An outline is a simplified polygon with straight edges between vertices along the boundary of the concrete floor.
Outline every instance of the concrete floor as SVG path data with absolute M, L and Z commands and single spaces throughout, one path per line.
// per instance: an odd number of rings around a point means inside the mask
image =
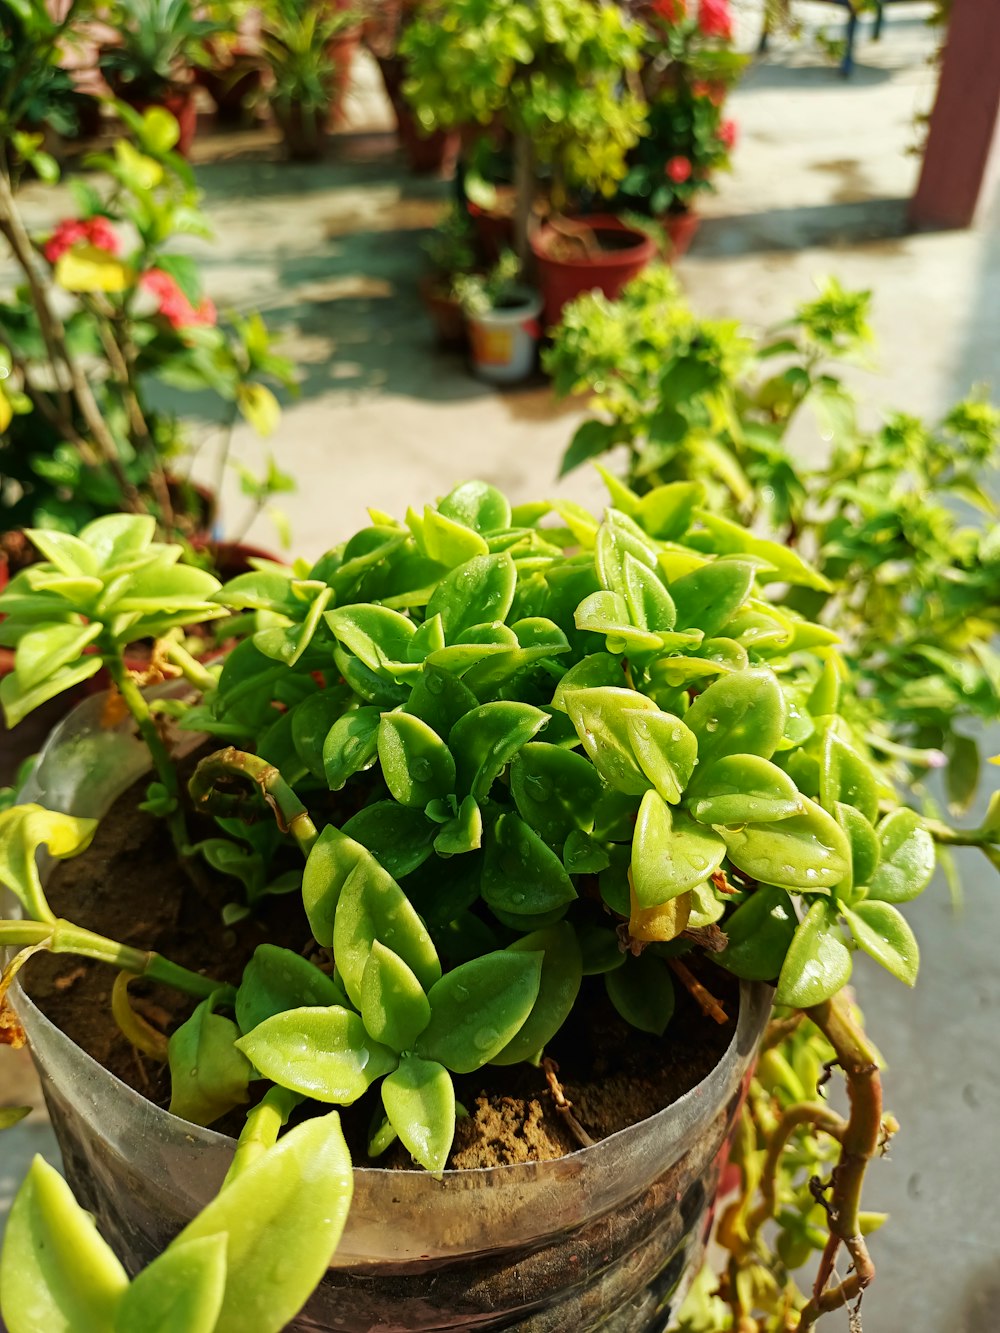
M 502 485 L 516 501 L 554 491 L 597 502 L 600 490 L 586 473 L 555 483 L 558 458 L 579 418 L 578 406 L 556 404 L 544 383 L 500 395 L 469 379 L 461 360 L 434 350 L 413 285 L 420 231 L 433 222 L 448 187 L 409 177 L 396 157 L 372 68 L 363 67 L 349 127 L 324 166 L 294 168 L 280 162 L 267 134 L 201 141 L 199 177 L 220 241 L 205 257 L 210 292 L 221 305 L 256 306 L 288 336 L 288 349 L 303 369 L 302 394 L 286 413 L 275 446 L 280 464 L 298 479 L 298 494 L 283 498 L 298 552 L 314 556 L 362 522 L 368 502 L 394 512 L 443 493 L 459 478 L 478 476 Z M 1000 380 L 1000 199 L 977 229 L 962 233 L 907 235 L 904 206 L 916 177 L 914 116 L 928 109 L 934 87 L 925 6 L 889 6 L 883 42 L 860 41 L 855 76 L 845 83 L 807 47 L 780 41 L 746 76 L 731 104 L 742 131 L 733 171 L 705 203 L 702 229 L 679 272 L 697 308 L 759 326 L 782 320 L 822 274 L 835 273 L 846 286 L 873 288 L 880 348 L 876 375 L 858 375 L 871 403 L 935 413 L 975 382 Z M 886 1101 L 904 1124 L 890 1160 L 873 1168 L 869 1203 L 894 1215 L 872 1246 L 880 1272 L 863 1306 L 866 1333 L 996 1333 L 1000 1295 L 1000 1238 L 995 1220 L 1000 1177 L 994 1130 L 1000 1119 L 998 1063 L 1000 884 L 987 864 L 965 859 L 965 909 L 957 916 L 937 881 L 907 912 L 924 948 L 920 982 L 912 994 L 862 957 L 856 969 L 861 1002 L 888 1063 Z M 53 1151 L 45 1121 L 38 1115 L 0 1139 L 0 1209 L 35 1150 Z M 34 1082 L 23 1054 L 0 1049 L 0 1103 L 32 1100 Z M 244 505 L 232 476 L 225 486 L 227 526 L 240 530 Z M 251 462 L 263 449 L 248 431 L 238 430 L 234 452 Z M 806 4 L 806 20 L 838 27 L 841 11 Z M 740 18 L 748 49 L 760 20 L 750 5 Z M 274 535 L 261 518 L 249 536 L 273 547 Z M 804 429 L 795 445 L 806 454 L 823 446 Z M 44 221 L 42 199 L 28 191 L 26 202 L 36 221 Z M 210 446 L 197 463 L 201 476 L 214 474 Z M 828 1324 L 846 1330 L 845 1315 Z

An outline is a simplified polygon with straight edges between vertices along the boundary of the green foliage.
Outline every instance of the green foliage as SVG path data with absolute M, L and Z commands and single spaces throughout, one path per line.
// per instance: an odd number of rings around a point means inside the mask
M 831 279 L 790 320 L 754 345 L 734 325 L 696 319 L 667 270 L 650 270 L 630 284 L 616 303 L 588 294 L 569 307 L 546 361 L 560 395 L 590 389 L 594 416 L 581 425 L 562 463 L 565 471 L 620 444 L 628 447 L 627 488 L 617 482 L 616 503 L 634 518 L 649 512 L 649 492 L 665 481 L 701 482 L 711 498 L 716 539 L 722 540 L 727 513 L 746 521 L 761 518 L 788 543 L 754 551 L 779 567 L 801 551 L 821 575 L 814 594 L 799 593 L 790 602 L 840 636 L 854 673 L 841 710 L 907 781 L 947 763 L 947 792 L 953 812 L 966 809 L 975 791 L 981 761 L 974 728 L 998 716 L 1000 665 L 991 642 L 997 626 L 999 551 L 994 528 L 994 503 L 979 480 L 1000 458 L 1000 411 L 975 397 L 957 404 L 935 425 L 895 412 L 877 429 L 864 428 L 854 396 L 827 363 L 864 360 L 873 339 L 868 323 L 869 292 L 847 292 Z M 811 471 L 786 449 L 786 436 L 804 408 L 830 447 L 827 463 Z M 751 549 L 738 537 L 732 553 Z
M 638 70 L 643 39 L 641 27 L 627 20 L 616 6 L 573 0 L 543 0 L 530 6 L 512 0 L 441 0 L 421 7 L 399 45 L 410 69 L 405 89 L 425 130 L 500 120 L 507 130 L 530 141 L 537 163 L 552 166 L 563 183 L 610 193 L 625 171 L 625 156 L 642 132 L 644 101 L 620 85 L 624 72 Z
M 453 283 L 454 294 L 468 315 L 484 315 L 493 310 L 523 304 L 530 296 L 530 291 L 519 282 L 520 264 L 516 255 L 507 249 L 487 274 L 461 273 L 456 276 Z
M 117 96 L 156 100 L 166 97 L 194 65 L 207 63 L 206 41 L 221 30 L 218 23 L 201 16 L 198 7 L 189 0 L 115 0 L 107 17 L 118 34 L 119 43 L 101 48 L 100 63 L 101 71 Z
M 338 69 L 329 45 L 336 35 L 357 22 L 358 13 L 352 9 L 327 6 L 318 0 L 303 4 L 293 0 L 269 0 L 263 7 L 262 54 L 273 81 L 267 93 L 268 98 L 283 114 L 294 108 L 305 114 L 325 113 L 333 99 Z

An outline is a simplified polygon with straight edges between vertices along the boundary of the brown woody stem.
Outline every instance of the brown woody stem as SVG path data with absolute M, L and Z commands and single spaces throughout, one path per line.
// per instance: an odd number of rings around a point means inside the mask
M 227 779 L 240 778 L 258 787 L 265 801 L 274 812 L 281 829 L 294 837 L 305 857 L 318 837 L 318 832 L 305 807 L 284 779 L 278 769 L 260 757 L 230 746 L 201 759 L 189 781 L 188 789 L 195 806 L 217 816 L 245 818 L 245 794 L 218 790 L 217 784 Z
M 867 1165 L 880 1150 L 882 1125 L 882 1094 L 878 1055 L 851 1014 L 848 998 L 842 993 L 805 1012 L 832 1045 L 846 1080 L 851 1111 L 842 1134 L 840 1158 L 831 1175 L 831 1191 L 827 1206 L 830 1236 L 815 1280 L 812 1297 L 801 1313 L 799 1330 L 811 1329 L 821 1316 L 859 1297 L 875 1276 L 875 1268 L 860 1229 L 860 1196 Z M 841 1245 L 848 1251 L 854 1271 L 835 1287 L 828 1286 Z

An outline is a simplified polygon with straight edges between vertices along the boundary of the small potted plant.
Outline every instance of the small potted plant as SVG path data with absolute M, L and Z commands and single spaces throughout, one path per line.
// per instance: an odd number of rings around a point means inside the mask
M 533 212 L 545 194 L 552 213 L 560 218 L 586 195 L 610 196 L 626 170 L 626 156 L 644 130 L 645 100 L 633 89 L 641 59 L 643 31 L 615 6 L 559 0 L 544 9 L 506 1 L 486 7 L 481 0 L 445 0 L 421 9 L 404 34 L 400 49 L 408 61 L 409 77 L 403 88 L 425 130 L 475 124 L 510 136 L 516 201 L 513 244 L 524 266 L 532 253 L 538 266 L 547 324 L 556 324 L 563 304 L 580 291 L 596 286 L 612 295 L 649 260 L 655 249 L 645 233 L 600 215 L 570 224 L 552 222 L 532 231 Z M 574 252 L 566 264 L 567 233 Z M 581 248 L 576 242 L 585 232 L 589 242 Z
M 309 568 L 257 570 L 222 587 L 152 540 L 152 523 L 129 515 L 99 520 L 77 537 L 38 533 L 49 563 L 12 581 L 0 602 L 21 668 L 2 696 L 13 718 L 104 662 L 119 692 L 120 728 L 95 704 L 51 742 L 21 803 L 0 814 L 0 874 L 19 906 L 0 923 L 0 943 L 15 951 L 1 979 L 7 1041 L 27 1033 L 43 1069 L 71 1183 L 132 1271 L 154 1262 L 131 1286 L 53 1177 L 38 1166 L 17 1200 L 0 1270 L 2 1312 L 12 1333 L 37 1333 L 70 1291 L 82 1327 L 100 1327 L 184 1294 L 186 1327 L 278 1333 L 319 1280 L 301 1328 L 435 1327 L 502 1316 L 511 1327 L 659 1327 L 687 1263 L 696 1259 L 726 1140 L 776 983 L 778 1003 L 803 1009 L 824 1034 L 851 1082 L 851 1117 L 818 1125 L 845 1144 L 830 1196 L 828 1269 L 800 1328 L 855 1296 L 873 1275 L 857 1212 L 860 1178 L 883 1136 L 877 1065 L 842 993 L 857 948 L 912 984 L 918 948 L 897 906 L 919 894 L 933 870 L 933 842 L 918 813 L 898 805 L 883 770 L 839 707 L 845 677 L 833 635 L 793 610 L 794 590 L 826 587 L 801 556 L 712 513 L 696 483 L 667 484 L 641 497 L 617 483 L 603 521 L 570 503 L 511 506 L 493 487 L 469 482 L 400 523 L 384 513 Z M 88 977 L 117 967 L 109 1020 L 142 1055 L 116 1066 L 135 1082 L 155 1078 L 171 1115 L 88 1058 L 33 1005 L 17 979 L 50 1011 L 64 954 Z M 121 829 L 105 838 L 94 819 L 138 776 L 159 902 L 168 882 L 201 924 L 186 934 L 173 908 L 135 945 L 107 929 L 114 913 L 149 912 L 149 884 L 123 870 Z M 597 1091 L 618 1076 L 646 1085 L 693 1033 L 696 1088 L 629 1125 L 607 1120 Z M 551 1159 L 459 1170 L 471 1145 L 493 1143 L 521 1074 L 528 1080 L 509 1150 L 520 1153 L 546 1120 L 563 1146 Z M 176 636 L 191 619 L 230 612 L 257 618 L 221 668 L 193 663 Z M 285 1212 L 296 1193 L 323 1197 L 323 1234 L 301 1254 L 259 1221 Z M 156 636 L 161 660 L 186 686 L 149 698 L 124 667 L 124 650 L 135 636 Z M 170 723 L 213 738 L 185 783 L 171 753 Z M 354 1200 L 338 1254 L 327 1270 L 349 1190 L 341 1129 L 354 1145 Z M 71 880 L 40 880 L 35 852 L 75 859 Z M 857 1270 L 841 1284 L 829 1280 L 842 1243 Z M 232 1115 L 240 1142 L 200 1127 Z M 197 1275 L 171 1289 L 164 1270 Z M 179 1246 L 154 1257 L 185 1222 Z M 71 1258 L 86 1234 L 85 1270 Z
M 629 153 L 629 168 L 619 186 L 617 201 L 619 208 L 654 219 L 666 230 L 665 259 L 679 258 L 691 243 L 700 221 L 695 204 L 702 193 L 713 188 L 713 176 L 728 167 L 737 136 L 737 124 L 725 114 L 727 93 L 746 65 L 746 58 L 733 51 L 733 24 L 728 0 L 710 0 L 697 6 L 681 0 L 662 0 L 642 7 L 646 38 L 643 56 L 642 81 L 648 105 L 647 131 Z
M 338 63 L 335 40 L 357 22 L 353 11 L 331 7 L 322 0 L 311 0 L 303 6 L 292 0 L 269 0 L 262 10 L 261 48 L 269 79 L 264 94 L 282 134 L 288 156 L 295 161 L 315 161 L 322 157 L 327 128 L 344 93 L 344 67 Z
M 111 18 L 118 39 L 101 47 L 98 65 L 113 94 L 141 113 L 151 107 L 163 107 L 174 116 L 180 128 L 177 149 L 183 155 L 189 153 L 196 129 L 197 115 L 192 70 L 208 61 L 206 42 L 220 29 L 217 22 L 200 16 L 190 0 L 116 0 Z
M 541 328 L 539 322 L 542 306 L 540 295 L 520 279 L 521 265 L 513 251 L 506 251 L 487 274 L 460 274 L 454 280 L 454 291 L 467 322 L 474 369 L 479 377 L 495 383 L 515 383 L 526 379 L 534 369 Z
M 456 283 L 460 278 L 470 275 L 476 266 L 473 230 L 467 212 L 455 203 L 423 244 L 430 269 L 420 279 L 420 294 L 432 322 L 439 345 L 446 347 L 463 347 L 466 341 L 466 325 L 461 303 L 456 290 Z

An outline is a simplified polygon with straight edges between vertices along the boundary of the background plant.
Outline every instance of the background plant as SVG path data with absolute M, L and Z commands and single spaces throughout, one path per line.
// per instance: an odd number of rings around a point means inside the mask
M 515 183 L 518 193 L 517 250 L 523 264 L 527 254 L 527 222 L 544 173 L 552 206 L 564 210 L 575 191 L 587 190 L 610 195 L 625 171 L 625 156 L 643 130 L 645 107 L 635 79 L 641 59 L 642 30 L 612 5 L 551 0 L 528 6 L 513 0 L 444 0 L 422 6 L 401 39 L 400 51 L 410 66 L 404 89 L 425 131 L 477 124 L 507 131 L 514 141 Z
M 183 250 L 187 238 L 208 236 L 190 169 L 174 151 L 178 124 L 168 112 L 155 108 L 141 116 L 122 104 L 119 109 L 136 140 L 124 139 L 90 161 L 110 178 L 110 191 L 102 192 L 84 177 L 72 181 L 77 210 L 46 237 L 31 238 L 22 222 L 5 173 L 0 170 L 0 228 L 18 264 L 22 283 L 0 309 L 0 351 L 9 372 L 0 389 L 0 445 L 4 458 L 1 500 L 4 527 L 53 526 L 71 530 L 99 513 L 120 508 L 152 512 L 168 533 L 175 527 L 175 501 L 192 500 L 172 489 L 167 476 L 189 447 L 185 428 L 172 413 L 149 406 L 154 384 L 184 391 L 210 390 L 226 403 L 226 440 L 218 455 L 224 466 L 229 432 L 238 411 L 263 435 L 272 434 L 281 412 L 268 382 L 292 386 L 292 365 L 273 351 L 265 324 L 255 314 L 220 323 L 214 305 L 203 295 L 197 261 Z
M 219 22 L 202 14 L 192 0 L 115 0 L 106 19 L 117 33 L 118 43 L 105 45 L 100 53 L 100 68 L 112 90 L 120 97 L 162 102 L 189 78 L 192 67 L 209 63 L 207 40 L 224 29 Z

